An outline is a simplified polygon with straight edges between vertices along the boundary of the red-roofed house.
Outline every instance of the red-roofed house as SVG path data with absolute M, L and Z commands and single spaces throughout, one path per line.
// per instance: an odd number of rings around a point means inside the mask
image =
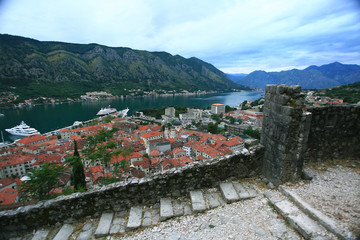
M 186 156 L 181 156 L 183 157 L 170 159 L 170 161 L 174 167 L 179 167 L 184 166 L 189 163 L 193 162 L 193 161 L 190 157 Z
M 179 158 L 187 155 L 185 150 L 183 149 L 178 148 L 173 150 L 174 156 L 174 158 Z
M 49 138 L 42 135 L 37 134 L 35 135 L 31 135 L 33 136 L 26 137 L 18 141 L 17 142 L 16 144 L 20 146 L 26 145 L 27 144 L 31 145 L 47 141 L 49 140 Z
M 153 158 L 154 157 L 158 157 L 162 155 L 159 150 L 155 149 L 150 152 L 150 156 Z
M 0 180 L 0 191 L 1 191 L 6 188 L 15 188 L 17 184 L 16 180 L 10 177 L 3 179 Z
M 161 162 L 161 170 L 164 171 L 168 170 L 169 169 L 173 168 L 173 166 L 170 159 L 163 159 Z
M 142 135 L 141 136 L 141 137 L 144 141 L 146 145 L 148 141 L 157 139 L 164 138 L 164 133 L 162 132 L 148 132 L 150 133 L 146 133 Z
M 38 167 L 39 167 L 45 164 L 46 163 L 61 163 L 65 161 L 65 157 L 64 159 L 61 155 L 47 154 L 39 154 L 41 155 L 37 155 L 35 159 L 36 159 L 36 162 L 32 165 Z
M 244 142 L 239 142 L 238 140 L 232 139 L 233 140 L 229 140 L 223 143 L 228 147 L 234 152 L 238 151 L 239 152 L 243 149 L 244 145 Z
M 18 199 L 18 191 L 17 189 L 7 188 L 0 192 L 0 205 L 6 205 L 16 203 Z
M 21 153 L 15 153 L 17 154 L 6 155 L 8 156 L 3 156 L 1 160 L 0 161 L 0 179 L 9 177 L 13 175 L 22 176 L 26 174 L 26 171 L 32 168 L 32 165 L 35 161 L 35 156 L 31 154 Z

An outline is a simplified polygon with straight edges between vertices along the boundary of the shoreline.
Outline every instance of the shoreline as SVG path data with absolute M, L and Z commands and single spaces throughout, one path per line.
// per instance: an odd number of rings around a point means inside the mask
M 236 92 L 249 91 L 258 91 L 256 90 L 236 90 L 238 91 L 232 90 L 234 91 L 200 91 L 196 92 L 176 93 L 153 94 L 139 95 L 130 95 L 132 94 L 124 95 L 119 95 L 111 97 L 92 99 L 73 99 L 67 98 L 70 100 L 65 100 L 61 101 L 57 99 L 53 102 L 33 103 L 32 102 L 28 103 L 24 102 L 15 104 L 13 103 L 9 103 L 9 105 L 0 105 L 0 109 L 16 109 L 25 107 L 29 107 L 41 105 L 56 105 L 60 104 L 71 103 L 91 101 L 98 101 L 115 99 L 122 98 L 120 99 L 129 98 L 135 98 L 156 97 L 160 97 L 181 96 L 192 96 L 209 94 L 220 93 Z M 53 98 L 48 98 L 51 99 Z

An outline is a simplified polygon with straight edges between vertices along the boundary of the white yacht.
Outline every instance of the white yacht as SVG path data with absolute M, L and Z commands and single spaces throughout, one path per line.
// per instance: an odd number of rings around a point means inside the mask
M 13 135 L 22 136 L 29 136 L 37 134 L 39 134 L 41 133 L 34 128 L 32 128 L 29 126 L 23 121 L 20 123 L 21 124 L 9 129 L 6 129 L 4 130 Z
M 103 116 L 108 115 L 114 113 L 118 112 L 117 111 L 117 109 L 112 107 L 109 104 L 109 106 L 105 108 L 101 108 L 101 110 L 95 115 L 99 116 Z

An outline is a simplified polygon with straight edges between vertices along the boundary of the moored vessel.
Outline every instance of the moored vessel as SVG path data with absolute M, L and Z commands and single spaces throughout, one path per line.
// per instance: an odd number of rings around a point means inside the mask
M 108 115 L 114 113 L 118 112 L 117 111 L 117 109 L 112 107 L 109 104 L 109 106 L 105 108 L 101 108 L 101 110 L 95 115 L 99 116 L 103 116 Z
M 9 129 L 6 129 L 4 130 L 13 135 L 22 136 L 29 136 L 37 134 L 39 134 L 41 133 L 34 128 L 29 127 L 23 120 L 20 124 L 14 127 Z

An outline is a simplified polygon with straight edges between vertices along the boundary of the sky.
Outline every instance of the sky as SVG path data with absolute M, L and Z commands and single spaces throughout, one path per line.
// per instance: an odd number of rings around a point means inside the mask
M 75 43 L 94 43 L 114 47 L 123 47 L 151 51 L 165 51 L 175 55 L 177 54 L 187 58 L 196 57 L 210 63 L 226 73 L 249 73 L 256 70 L 278 71 L 296 68 L 303 69 L 310 65 L 322 65 L 337 61 L 348 64 L 360 64 L 360 0 L 196 0 L 52 0 L 0 0 L 0 33 L 22 36 L 44 41 L 59 41 Z

